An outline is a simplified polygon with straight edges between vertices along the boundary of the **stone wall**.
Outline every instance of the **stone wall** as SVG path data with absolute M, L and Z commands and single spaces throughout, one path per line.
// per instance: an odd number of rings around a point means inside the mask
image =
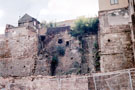
M 41 49 L 39 57 L 41 57 L 40 60 L 37 60 L 37 69 L 35 73 L 35 74 L 50 75 L 51 73 L 50 69 L 51 65 L 52 58 L 54 54 L 58 53 L 56 49 L 58 48 L 56 47 L 63 47 L 65 50 L 65 54 L 63 56 L 59 56 L 58 59 L 58 65 L 55 72 L 57 76 L 58 75 L 69 74 L 73 73 L 77 73 L 79 70 L 81 62 L 80 53 L 78 51 L 79 45 L 79 41 L 75 39 L 69 35 L 69 31 L 66 29 L 64 29 L 64 30 L 56 32 L 56 35 L 55 33 L 50 35 L 51 34 L 47 34 L 45 37 L 45 40 L 43 42 L 44 45 L 43 49 Z M 42 51 L 43 50 L 45 51 Z M 44 72 L 41 72 L 42 71 Z
M 64 55 L 59 55 L 58 58 L 58 64 L 55 70 L 55 75 L 59 75 L 76 74 L 86 74 L 95 71 L 94 62 L 93 52 L 94 48 L 94 44 L 97 40 L 97 36 L 95 35 L 90 35 L 83 38 L 86 43 L 83 46 L 83 48 L 85 48 L 87 52 L 85 52 L 85 60 L 82 60 L 82 55 L 80 50 L 82 47 L 80 42 L 69 34 L 71 28 L 67 27 L 61 27 L 50 29 L 48 30 L 46 34 L 41 35 L 37 36 L 37 32 L 34 28 L 30 27 L 12 27 L 14 28 L 9 28 L 5 29 L 9 32 L 7 32 L 5 37 L 1 38 L 0 43 L 0 76 L 21 76 L 40 75 L 51 75 L 51 68 L 55 65 L 52 65 L 52 59 L 54 55 L 58 54 L 57 48 L 61 46 L 64 50 Z
M 7 78 L 2 78 L 1 76 L 0 81 L 1 81 L 0 84 L 0 89 L 2 90 L 6 89 L 7 90 L 75 90 L 73 89 L 80 90 L 88 90 L 88 79 L 82 78 L 78 79 L 80 78 L 77 79 L 73 77 L 69 78 L 61 78 L 61 79 L 54 77 L 46 77 L 39 76 L 35 77 L 31 77 L 15 78 L 11 78 L 13 77 Z
M 135 73 L 135 69 L 131 69 L 129 70 L 124 70 L 115 72 L 103 73 L 96 73 L 92 75 L 86 75 L 78 76 L 74 75 L 64 76 L 55 77 L 45 76 L 37 76 L 19 77 L 11 77 L 3 78 L 5 77 L 0 77 L 0 89 L 3 90 L 134 90 Z
M 0 38 L 0 58 L 9 57 L 10 54 L 8 54 L 7 44 L 5 39 L 5 35 L 1 35 Z
M 87 72 L 92 73 L 96 71 L 95 63 L 96 65 L 96 55 L 98 50 L 96 49 L 95 45 L 98 45 L 98 39 L 96 38 L 98 38 L 96 34 L 90 34 L 92 35 L 84 36 L 82 40 L 83 40 L 82 47 L 83 51 L 84 51 L 82 56 L 85 57 L 85 60 L 82 60 L 82 67 L 81 65 L 82 69 L 82 73 L 89 73 Z
M 0 46 L 2 50 L 0 50 L 1 54 L 0 61 L 0 76 L 27 76 L 32 74 L 32 70 L 34 69 L 35 60 L 34 58 L 35 58 L 37 54 L 37 37 L 36 32 L 31 30 L 26 27 L 19 27 L 17 28 L 9 29 L 9 31 L 7 35 L 3 40 L 3 41 L 0 42 Z
M 55 71 L 55 75 L 59 75 L 76 74 L 85 74 L 96 71 L 95 70 L 94 63 L 94 53 L 93 55 L 94 49 L 94 44 L 97 40 L 97 35 L 89 35 L 83 38 L 83 41 L 85 41 L 84 45 L 82 46 L 79 40 L 73 37 L 69 34 L 70 30 L 68 27 L 60 27 L 56 28 L 49 28 L 45 36 L 40 36 L 40 46 L 39 44 L 40 49 L 39 54 L 39 58 L 36 62 L 36 70 L 35 75 L 41 74 L 42 75 L 51 75 L 51 65 L 53 56 L 58 56 L 58 64 Z M 63 56 L 59 55 L 57 49 L 59 47 L 63 47 L 65 50 L 65 52 Z M 85 56 L 84 56 L 82 57 L 81 49 L 85 49 Z M 86 59 L 82 60 L 83 57 Z M 45 40 L 42 40 L 43 39 Z
M 101 59 L 101 70 L 102 72 L 106 72 L 118 70 L 129 68 L 135 67 L 134 66 L 133 51 L 131 37 L 131 30 L 129 24 L 128 26 L 129 18 L 127 9 L 118 9 L 120 10 L 115 10 L 103 12 L 99 12 L 100 26 L 100 43 Z

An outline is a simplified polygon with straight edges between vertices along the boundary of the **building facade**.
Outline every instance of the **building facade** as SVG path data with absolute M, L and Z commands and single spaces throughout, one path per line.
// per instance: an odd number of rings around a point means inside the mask
M 128 7 L 128 0 L 99 0 L 99 11 L 113 10 L 116 9 Z
M 133 50 L 134 50 L 133 46 L 132 35 L 131 25 L 130 24 L 131 20 L 130 4 L 128 0 L 110 0 L 102 1 L 104 0 L 99 0 L 99 11 L 100 29 L 100 42 L 101 60 L 101 71 L 103 72 L 107 72 L 124 69 L 129 68 L 135 67 L 134 66 L 134 54 Z
M 130 23 L 132 21 L 131 18 L 131 11 L 130 2 L 127 0 L 110 0 L 102 1 L 104 0 L 99 0 L 99 11 L 100 29 L 100 39 L 101 63 L 101 71 L 103 72 L 107 72 L 124 69 L 130 68 L 134 67 L 134 51 L 132 36 L 132 31 Z

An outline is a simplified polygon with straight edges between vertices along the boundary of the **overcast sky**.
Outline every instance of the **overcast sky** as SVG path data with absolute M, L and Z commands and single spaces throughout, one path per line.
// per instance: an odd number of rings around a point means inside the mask
M 89 17 L 98 15 L 98 0 L 0 0 L 0 34 L 4 33 L 4 29 L 6 24 L 11 24 L 17 26 L 17 22 L 19 18 L 20 17 L 27 13 L 32 16 L 36 18 L 40 21 L 41 21 L 45 20 L 49 22 L 50 21 L 61 21 L 70 19 L 74 19 L 80 16 L 84 16 Z

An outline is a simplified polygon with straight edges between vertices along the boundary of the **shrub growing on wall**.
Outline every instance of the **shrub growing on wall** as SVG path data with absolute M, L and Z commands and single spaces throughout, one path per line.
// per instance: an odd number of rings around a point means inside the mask
M 55 71 L 58 65 L 58 56 L 57 55 L 53 55 L 52 57 L 51 68 L 50 67 L 51 71 L 51 76 L 54 76 L 55 75 Z
M 58 62 L 58 56 L 54 56 L 56 55 L 52 56 L 52 62 Z
M 50 67 L 51 71 L 51 75 L 54 76 L 55 75 L 55 71 L 58 65 L 59 60 L 59 56 L 64 56 L 65 54 L 65 48 L 61 46 L 57 46 L 59 47 L 56 47 L 55 51 L 51 53 L 52 55 L 51 68 Z
M 57 47 L 57 52 L 59 56 L 64 56 L 65 54 L 65 48 L 60 46 Z
M 76 19 L 75 25 L 72 29 L 70 33 L 72 36 L 77 37 L 82 37 L 84 35 L 93 34 L 97 34 L 98 30 L 98 27 L 99 21 L 97 17 L 93 18 L 88 18 L 83 17 L 79 18 L 77 21 Z
M 94 55 L 95 65 L 96 71 L 100 71 L 100 57 L 98 49 L 99 49 L 98 42 L 95 42 L 94 45 Z
M 70 32 L 71 36 L 76 37 L 80 42 L 81 48 L 79 50 L 82 56 L 81 59 L 82 59 L 82 63 L 87 63 L 86 58 L 85 52 L 86 53 L 88 52 L 87 47 L 87 42 L 88 41 L 84 40 L 85 36 L 93 34 L 97 34 L 98 32 L 99 21 L 97 17 L 93 18 L 88 18 L 82 17 L 80 18 L 77 20 L 76 19 L 75 25 Z M 95 53 L 94 63 L 95 61 L 95 66 L 96 70 L 100 70 L 100 66 L 99 59 L 100 59 L 98 51 L 98 43 L 95 43 L 94 45 L 95 51 L 94 55 Z

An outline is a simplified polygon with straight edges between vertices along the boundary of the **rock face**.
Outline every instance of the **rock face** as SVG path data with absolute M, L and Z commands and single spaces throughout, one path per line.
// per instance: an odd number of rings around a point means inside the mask
M 110 11 L 102 12 L 99 13 L 100 25 L 100 39 L 101 57 L 101 70 L 102 72 L 106 72 L 118 70 L 129 68 L 132 68 L 134 63 L 133 60 L 133 51 L 131 37 L 131 30 L 129 24 L 128 26 L 129 16 L 128 9 L 120 9 L 118 10 L 114 10 Z
M 40 58 L 41 59 L 37 60 L 37 65 L 35 74 L 38 75 L 38 74 L 45 75 L 51 75 L 52 71 L 51 72 L 51 67 L 53 60 L 52 60 L 54 56 L 57 56 L 58 60 L 57 61 L 57 66 L 55 68 L 55 74 L 53 75 L 59 75 L 76 74 L 86 74 L 93 70 L 94 72 L 95 68 L 94 65 L 93 61 L 94 62 L 92 57 L 93 55 L 92 51 L 94 42 L 97 40 L 96 35 L 91 35 L 88 37 L 83 38 L 90 43 L 86 43 L 86 48 L 88 52 L 86 56 L 85 54 L 86 60 L 84 61 L 82 61 L 82 55 L 79 50 L 80 50 L 81 46 L 79 41 L 71 36 L 69 33 L 70 31 L 70 27 L 58 27 L 56 28 L 49 28 L 47 31 L 46 35 L 44 36 L 44 40 L 42 40 L 43 38 L 43 36 L 40 36 L 40 40 L 39 49 L 40 47 L 39 54 Z M 64 51 L 63 49 L 63 55 L 59 55 L 59 52 L 61 52 L 63 47 Z M 57 50 L 61 48 L 61 51 Z M 44 71 L 41 73 L 42 69 Z
M 79 70 L 81 61 L 80 58 L 81 60 L 80 55 L 80 53 L 78 51 L 79 46 L 79 42 L 80 41 L 76 40 L 68 34 L 70 29 L 69 27 L 62 27 L 60 28 L 56 28 L 48 29 L 47 31 L 47 35 L 46 33 L 45 38 L 46 39 L 42 40 L 43 37 L 41 35 L 40 39 L 41 37 L 40 44 L 40 48 L 42 45 L 42 48 L 41 48 L 39 56 L 41 56 L 42 57 L 38 60 L 37 61 L 37 69 L 35 73 L 35 74 L 39 74 L 39 73 L 43 75 L 51 75 L 51 71 L 52 59 L 54 56 L 57 56 L 58 60 L 57 62 L 58 64 L 56 67 L 56 69 L 55 74 L 58 75 L 69 73 L 73 73 L 73 71 L 76 71 L 76 73 L 78 68 Z M 60 48 L 63 49 L 63 55 L 59 55 L 59 52 L 61 52 L 56 49 Z M 41 73 L 42 69 L 44 69 L 43 73 Z M 41 62 L 42 64 L 42 65 L 40 64 Z
M 96 66 L 95 68 L 96 61 L 95 57 L 96 59 L 95 53 L 96 55 L 96 49 L 95 44 L 98 44 L 97 39 L 98 41 L 97 36 L 98 35 L 93 34 L 91 35 L 85 36 L 81 39 L 83 40 L 82 47 L 83 50 L 81 58 L 82 58 L 82 64 L 81 65 L 82 69 L 82 73 L 89 73 L 87 72 L 91 73 L 96 71 Z

